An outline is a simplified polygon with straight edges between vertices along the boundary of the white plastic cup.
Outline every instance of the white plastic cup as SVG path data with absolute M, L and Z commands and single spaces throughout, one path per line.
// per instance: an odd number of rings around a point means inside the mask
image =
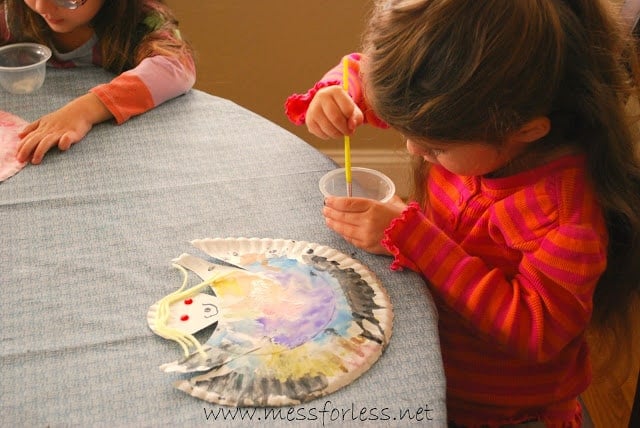
M 46 63 L 52 54 L 51 50 L 46 46 L 35 43 L 16 43 L 0 47 L 0 85 L 6 90 L 11 93 L 18 94 L 25 94 L 30 93 L 40 88 L 44 81 L 46 73 Z
M 379 171 L 367 168 L 355 167 L 351 167 L 352 189 L 352 196 L 366 198 L 386 202 L 390 200 L 394 195 L 396 190 L 395 185 L 391 179 Z M 345 172 L 345 168 L 339 168 L 329 172 L 322 177 L 319 182 L 319 187 L 324 197 L 334 196 L 343 197 L 347 196 L 347 189 Z

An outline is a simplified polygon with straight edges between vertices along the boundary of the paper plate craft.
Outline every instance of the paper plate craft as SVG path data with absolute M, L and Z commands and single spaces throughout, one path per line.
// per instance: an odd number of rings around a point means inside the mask
M 392 333 L 393 313 L 388 294 L 373 273 L 357 261 L 334 249 L 314 243 L 280 239 L 216 238 L 191 241 L 194 246 L 209 256 L 207 260 L 188 254 L 182 254 L 173 263 L 184 275 L 182 287 L 150 307 L 147 315 L 148 325 L 156 334 L 179 343 L 184 353 L 184 359 L 160 366 L 162 371 L 186 373 L 203 372 L 197 376 L 177 381 L 175 387 L 202 400 L 222 405 L 264 407 L 295 405 L 332 393 L 357 379 L 375 363 L 388 345 Z M 192 334 L 214 323 L 218 323 L 206 343 L 201 344 Z M 199 284 L 187 287 L 189 269 L 203 280 Z
M 20 142 L 18 134 L 22 128 L 29 123 L 16 116 L 0 110 L 0 182 L 4 181 L 17 173 L 26 165 L 26 162 L 21 162 L 16 158 Z

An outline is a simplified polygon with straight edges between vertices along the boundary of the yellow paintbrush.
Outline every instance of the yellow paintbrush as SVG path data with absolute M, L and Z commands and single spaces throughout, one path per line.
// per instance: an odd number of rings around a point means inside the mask
M 350 197 L 352 196 L 352 188 L 351 165 L 350 142 L 350 138 L 347 134 L 344 137 L 344 152 L 345 174 L 346 183 L 347 191 L 347 196 Z M 343 63 L 343 89 L 348 92 L 348 58 L 344 56 Z

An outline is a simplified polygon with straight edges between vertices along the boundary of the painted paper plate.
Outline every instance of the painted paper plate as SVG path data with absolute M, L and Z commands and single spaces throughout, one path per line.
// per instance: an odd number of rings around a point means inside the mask
M 212 403 L 234 406 L 273 406 L 296 405 L 331 393 L 354 381 L 376 362 L 388 344 L 391 336 L 393 317 L 392 307 L 387 293 L 373 273 L 359 262 L 334 249 L 313 243 L 280 239 L 217 238 L 196 240 L 191 243 L 210 257 L 206 261 L 185 253 L 173 262 L 194 272 L 204 280 L 199 286 L 177 293 L 167 303 L 166 299 L 152 306 L 148 315 L 149 327 L 159 335 L 178 341 L 185 351 L 185 359 L 160 366 L 166 372 L 203 372 L 197 376 L 177 381 L 174 386 L 186 393 Z M 181 331 L 189 334 L 214 321 L 218 323 L 208 340 L 192 352 L 191 335 L 177 340 L 172 332 Z M 220 266 L 219 260 L 243 268 Z M 158 324 L 159 317 L 167 320 L 165 324 Z

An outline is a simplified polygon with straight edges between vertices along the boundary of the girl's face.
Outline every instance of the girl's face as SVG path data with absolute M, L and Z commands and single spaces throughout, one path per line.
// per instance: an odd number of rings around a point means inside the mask
M 82 1 L 70 2 L 51 0 L 24 0 L 26 5 L 35 12 L 42 16 L 53 32 L 58 33 L 70 33 L 77 29 L 88 28 L 90 23 L 102 6 L 105 0 L 87 0 L 83 3 Z M 59 5 L 64 3 L 75 4 L 78 8 L 72 9 Z
M 498 170 L 506 165 L 520 153 L 522 148 L 508 143 L 498 147 L 484 142 L 454 142 L 422 139 L 418 140 L 408 139 L 406 143 L 408 152 L 414 155 L 422 157 L 425 161 L 439 165 L 455 174 L 465 176 L 482 176 Z

